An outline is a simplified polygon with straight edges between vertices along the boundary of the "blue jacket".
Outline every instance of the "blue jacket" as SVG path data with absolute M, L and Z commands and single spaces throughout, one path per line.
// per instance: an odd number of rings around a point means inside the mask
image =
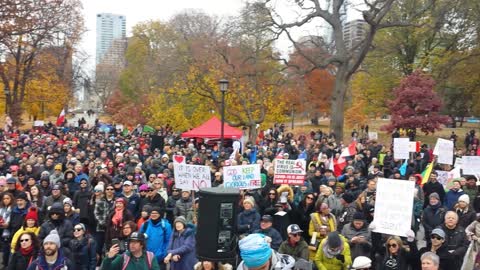
M 192 227 L 187 226 L 186 230 L 181 234 L 177 230 L 172 234 L 170 240 L 168 247 L 167 253 L 171 253 L 173 255 L 180 255 L 181 259 L 177 262 L 171 261 L 170 270 L 179 270 L 192 269 L 197 262 L 195 247 L 195 233 Z
M 457 203 L 458 199 L 461 195 L 465 194 L 463 190 L 461 189 L 457 191 L 451 190 L 450 190 L 446 193 L 445 200 L 445 204 L 444 204 L 448 211 L 449 210 L 453 210 L 454 205 Z
M 238 214 L 237 227 L 238 233 L 242 234 L 243 233 L 252 233 L 256 230 L 260 228 L 260 215 L 255 208 L 251 208 L 253 209 L 247 211 L 245 210 L 242 212 Z
M 161 221 L 155 224 L 150 219 L 143 223 L 139 231 L 146 234 L 148 236 L 147 241 L 146 247 L 147 251 L 154 253 L 158 261 L 162 262 L 167 253 L 166 254 L 167 249 L 172 233 L 172 227 L 168 221 L 164 217 Z
M 262 229 L 256 230 L 255 233 L 260 233 L 266 235 L 264 236 L 269 236 L 272 240 L 271 244 L 271 248 L 275 250 L 277 252 L 283 240 L 281 235 L 275 228 L 271 227 L 264 230 Z
M 57 260 L 50 269 L 46 261 L 45 256 L 44 254 L 40 254 L 40 256 L 31 263 L 27 269 L 28 270 L 58 270 L 75 269 L 69 259 L 64 256 L 62 251 L 61 248 L 58 251 L 58 255 Z

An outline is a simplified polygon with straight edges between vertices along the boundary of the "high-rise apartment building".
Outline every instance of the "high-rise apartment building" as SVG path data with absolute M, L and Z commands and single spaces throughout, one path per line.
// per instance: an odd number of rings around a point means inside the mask
M 366 37 L 368 24 L 365 21 L 361 20 L 353 20 L 348 22 L 347 21 L 344 25 L 343 30 L 343 36 L 345 43 L 347 49 L 350 50 L 356 46 Z
M 119 54 L 123 56 L 124 52 L 124 46 L 112 46 L 113 44 L 118 45 L 118 43 L 113 41 L 120 40 L 126 41 L 126 18 L 124 15 L 120 15 L 107 13 L 101 13 L 97 14 L 96 37 L 96 64 L 101 63 L 106 54 L 115 54 L 117 49 Z

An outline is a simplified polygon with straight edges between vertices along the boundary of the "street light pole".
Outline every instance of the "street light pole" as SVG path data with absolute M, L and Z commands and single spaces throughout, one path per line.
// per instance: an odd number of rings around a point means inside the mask
M 222 99 L 221 118 L 221 142 L 220 151 L 222 151 L 224 147 L 224 133 L 225 113 L 225 93 L 227 92 L 228 88 L 229 81 L 225 79 L 220 79 L 219 82 L 220 90 L 222 94 Z

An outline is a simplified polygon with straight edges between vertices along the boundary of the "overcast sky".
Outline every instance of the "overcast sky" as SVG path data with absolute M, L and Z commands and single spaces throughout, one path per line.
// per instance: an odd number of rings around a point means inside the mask
M 140 22 L 148 20 L 161 20 L 165 21 L 169 19 L 174 15 L 186 9 L 196 9 L 201 10 L 208 14 L 215 15 L 235 15 L 243 5 L 244 0 L 176 0 L 171 1 L 159 0 L 81 0 L 84 10 L 83 10 L 87 31 L 84 35 L 81 46 L 90 56 L 89 64 L 93 65 L 95 61 L 95 50 L 96 42 L 95 38 L 96 18 L 96 14 L 101 13 L 111 13 L 125 15 L 127 26 L 127 36 L 130 36 L 130 31 L 134 25 Z
M 228 16 L 235 15 L 240 11 L 246 0 L 175 0 L 171 1 L 161 0 L 81 0 L 84 10 L 83 10 L 87 31 L 84 35 L 81 46 L 81 48 L 90 55 L 89 66 L 93 71 L 95 60 L 95 50 L 96 42 L 95 38 L 96 18 L 96 14 L 101 13 L 112 13 L 126 16 L 127 30 L 127 36 L 130 36 L 132 27 L 139 22 L 150 20 L 158 20 L 167 21 L 174 15 L 186 9 L 194 9 L 201 10 L 206 13 L 211 15 Z M 288 41 L 284 40 L 277 43 L 277 47 L 281 47 L 281 51 L 286 52 L 290 46 Z M 314 27 L 315 34 L 319 34 L 324 31 L 318 28 L 321 23 L 317 23 Z M 290 9 L 283 7 L 283 14 L 293 15 Z M 303 32 L 295 35 L 305 35 L 314 33 L 310 33 Z M 283 3 L 284 1 L 277 0 L 273 2 Z M 349 14 L 348 17 L 355 17 Z M 358 0 L 350 0 L 354 2 Z

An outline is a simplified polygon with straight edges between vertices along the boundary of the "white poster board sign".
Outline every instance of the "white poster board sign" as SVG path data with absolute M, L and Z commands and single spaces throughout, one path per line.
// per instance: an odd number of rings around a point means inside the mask
M 394 159 L 409 159 L 409 156 L 410 142 L 409 138 L 394 138 Z
M 227 188 L 250 189 L 256 189 L 261 188 L 260 164 L 252 164 L 254 165 L 230 166 L 224 166 L 223 171 L 224 187 Z
M 276 184 L 301 185 L 303 185 L 306 177 L 306 160 L 302 159 L 293 160 L 283 159 L 277 159 L 275 161 L 274 174 L 274 178 L 273 183 Z
M 437 141 L 433 154 L 438 156 L 437 158 L 437 162 L 441 164 L 444 164 L 453 165 L 454 146 L 453 141 L 448 140 L 440 138 L 438 138 Z
M 454 168 L 462 169 L 462 157 L 456 157 L 455 159 Z
M 463 174 L 466 175 L 475 175 L 480 174 L 480 156 L 463 156 L 462 159 L 462 164 Z
M 44 125 L 44 121 L 39 120 L 35 120 L 37 121 L 34 121 L 33 126 L 36 127 L 43 127 Z
M 383 233 L 393 235 L 402 236 L 406 236 L 406 234 L 411 228 L 414 195 L 415 183 L 414 181 L 408 181 L 379 178 L 377 184 L 374 218 L 375 228 L 375 232 Z
M 445 187 L 446 187 L 449 177 L 449 171 L 436 170 L 437 174 L 437 181 L 443 185 Z
M 174 167 L 175 187 L 184 190 L 192 190 L 197 191 L 202 188 L 207 188 L 211 187 L 211 174 L 209 166 L 191 165 L 180 163 L 174 163 Z
M 376 132 L 368 132 L 368 138 L 371 140 L 378 140 L 378 133 Z

